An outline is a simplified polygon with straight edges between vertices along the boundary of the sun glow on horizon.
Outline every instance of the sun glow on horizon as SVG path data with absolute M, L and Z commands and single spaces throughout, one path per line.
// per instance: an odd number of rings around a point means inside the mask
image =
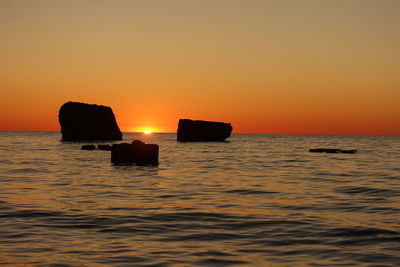
M 314 1 L 311 9 L 306 5 L 309 1 L 239 1 L 228 1 L 171 1 L 167 4 L 155 4 L 151 1 L 109 1 L 105 4 L 90 5 L 84 1 L 52 1 L 52 6 L 27 4 L 34 1 L 0 1 L 0 108 L 0 131 L 61 131 L 57 112 L 63 103 L 70 101 L 101 105 L 111 108 L 118 126 L 122 132 L 149 139 L 165 133 L 176 134 L 180 118 L 233 123 L 233 133 L 282 134 L 376 135 L 400 135 L 400 89 L 398 70 L 400 66 L 400 15 L 400 1 L 346 1 L 346 10 L 339 1 Z
M 137 133 L 141 133 L 147 135 L 157 133 L 164 132 L 162 128 L 157 127 L 153 126 L 149 125 L 151 126 L 137 126 L 139 127 L 132 126 L 128 127 L 129 131 L 127 132 Z

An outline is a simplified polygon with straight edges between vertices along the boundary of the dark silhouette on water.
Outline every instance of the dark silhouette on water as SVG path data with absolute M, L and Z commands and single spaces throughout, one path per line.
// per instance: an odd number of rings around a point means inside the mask
M 180 119 L 179 121 L 177 133 L 177 140 L 183 142 L 206 141 L 225 141 L 231 134 L 232 128 L 231 124 L 227 123 L 196 120 L 184 119 Z
M 64 141 L 73 141 L 96 140 L 122 140 L 122 134 L 118 126 L 111 108 L 106 106 L 74 102 L 67 102 L 60 107 L 59 114 L 59 122 L 61 127 L 62 139 Z
M 353 154 L 357 152 L 357 150 L 344 150 L 340 149 L 326 148 L 318 148 L 314 149 L 310 149 L 309 152 L 320 153 L 340 153 L 349 154 Z
M 100 145 L 97 145 L 98 150 L 112 151 L 111 150 L 111 145 L 105 144 L 107 145 L 102 144 L 98 144 Z
M 97 148 L 93 145 L 87 144 L 89 145 L 82 145 L 81 148 L 83 150 L 94 150 Z
M 119 164 L 134 163 L 138 165 L 158 165 L 159 147 L 157 144 L 146 144 L 140 140 L 136 140 L 129 144 L 130 143 L 113 144 L 111 150 L 111 162 L 115 164 Z

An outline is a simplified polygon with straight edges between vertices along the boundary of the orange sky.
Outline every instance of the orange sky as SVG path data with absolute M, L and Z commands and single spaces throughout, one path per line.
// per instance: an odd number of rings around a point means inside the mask
M 232 122 L 235 133 L 358 134 L 400 135 L 400 1 L 390 0 L 371 1 L 367 0 L 327 1 L 308 0 L 244 1 L 231 0 L 211 1 L 161 1 L 116 1 L 0 1 L 0 130 L 58 130 L 58 109 L 64 102 L 75 101 L 112 106 L 122 131 L 140 131 L 148 127 L 154 131 L 175 132 L 179 118 L 186 118 Z

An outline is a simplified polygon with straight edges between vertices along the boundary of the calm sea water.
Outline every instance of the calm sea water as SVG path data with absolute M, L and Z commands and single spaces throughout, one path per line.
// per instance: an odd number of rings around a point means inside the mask
M 126 141 L 137 139 L 160 145 L 160 166 L 115 166 L 110 164 L 110 151 L 80 151 L 81 143 L 61 142 L 59 132 L 0 132 L 0 265 L 75 266 L 348 266 L 400 266 L 400 137 L 267 135 L 234 135 L 225 143 L 177 143 L 174 134 L 123 134 Z M 309 153 L 308 148 L 327 147 L 360 150 L 357 154 L 329 154 Z

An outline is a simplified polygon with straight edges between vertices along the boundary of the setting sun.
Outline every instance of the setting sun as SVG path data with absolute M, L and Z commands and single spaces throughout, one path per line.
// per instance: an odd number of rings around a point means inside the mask
M 146 130 L 142 133 L 147 134 L 151 134 L 153 132 L 150 130 Z

